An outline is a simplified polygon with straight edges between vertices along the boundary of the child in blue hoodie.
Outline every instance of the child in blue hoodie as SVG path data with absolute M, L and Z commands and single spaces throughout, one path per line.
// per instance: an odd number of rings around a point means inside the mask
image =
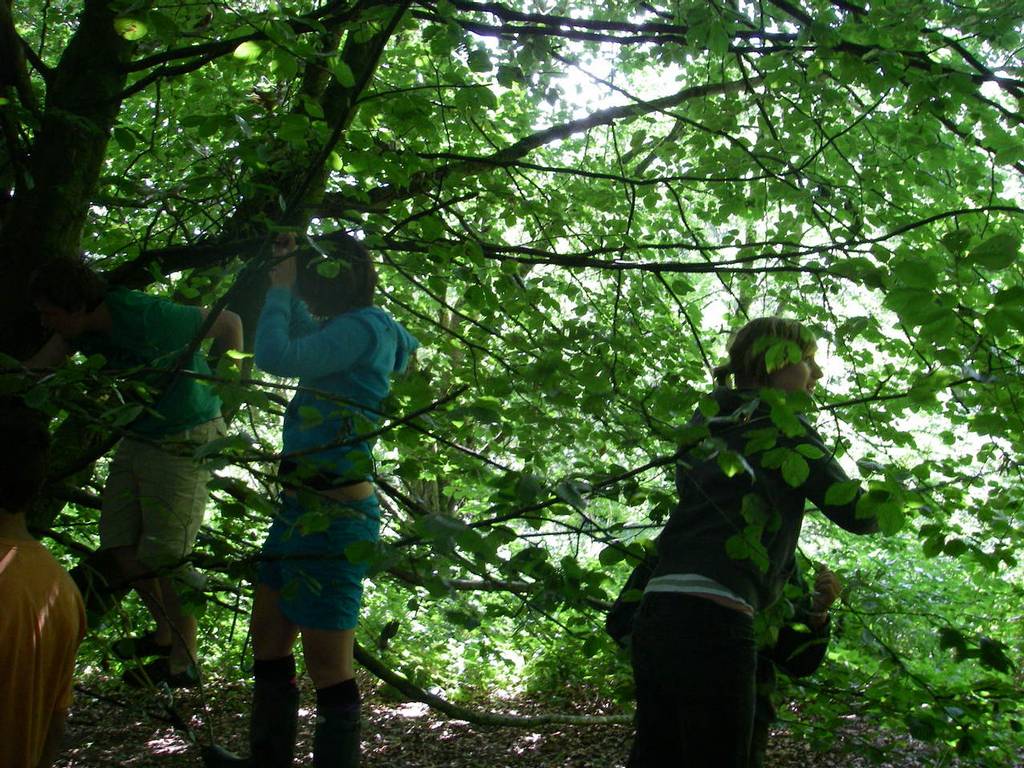
M 298 702 L 293 645 L 301 634 L 306 666 L 317 692 L 317 718 L 314 740 L 314 766 L 348 767 L 359 764 L 360 697 L 353 670 L 353 644 L 367 564 L 348 561 L 345 550 L 355 542 L 377 542 L 381 513 L 373 484 L 372 434 L 379 425 L 381 404 L 389 392 L 391 374 L 404 371 L 418 343 L 389 313 L 372 305 L 377 276 L 367 251 L 357 239 L 341 234 L 324 245 L 334 249 L 328 259 L 316 254 L 296 254 L 293 236 L 278 238 L 270 288 L 256 329 L 255 362 L 264 371 L 282 377 L 297 377 L 300 384 L 284 415 L 280 508 L 263 547 L 252 614 L 255 678 L 250 735 L 251 758 L 237 758 L 214 748 L 206 753 L 207 766 L 291 766 L 294 749 Z

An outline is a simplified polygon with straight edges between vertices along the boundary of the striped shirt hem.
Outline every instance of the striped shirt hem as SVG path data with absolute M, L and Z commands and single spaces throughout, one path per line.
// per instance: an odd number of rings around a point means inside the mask
M 699 574 L 667 574 L 650 579 L 645 589 L 645 593 L 654 592 L 665 592 L 691 594 L 711 595 L 733 601 L 743 605 L 753 613 L 753 608 L 747 601 L 726 587 L 714 580 Z

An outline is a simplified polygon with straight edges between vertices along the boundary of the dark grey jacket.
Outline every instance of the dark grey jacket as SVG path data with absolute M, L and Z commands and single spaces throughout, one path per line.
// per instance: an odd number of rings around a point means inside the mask
M 807 500 L 842 528 L 861 535 L 878 530 L 876 518 L 857 518 L 855 510 L 862 491 L 858 488 L 849 501 L 840 505 L 825 505 L 826 493 L 833 484 L 851 482 L 811 425 L 804 419 L 757 399 L 757 391 L 718 389 L 711 394 L 719 406 L 719 413 L 708 421 L 698 414 L 692 423 L 707 425 L 712 445 L 705 439 L 682 455 L 675 477 L 680 500 L 658 540 L 658 561 L 653 576 L 693 572 L 715 580 L 747 601 L 757 611 L 774 604 L 794 567 L 794 556 Z M 725 451 L 744 456 L 747 466 L 728 477 L 718 457 Z M 781 468 L 771 468 L 782 457 L 789 457 L 790 478 L 801 475 L 801 461 L 794 457 L 799 456 L 808 471 L 805 481 L 795 487 L 786 481 Z

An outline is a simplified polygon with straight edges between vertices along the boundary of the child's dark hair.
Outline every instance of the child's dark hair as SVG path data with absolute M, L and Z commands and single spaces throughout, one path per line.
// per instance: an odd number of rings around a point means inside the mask
M 35 270 L 30 279 L 29 286 L 32 298 L 36 301 L 43 301 L 66 311 L 93 310 L 104 300 L 108 287 L 104 279 L 96 273 L 80 258 L 58 257 L 49 261 Z
M 764 385 L 768 383 L 769 373 L 765 360 L 767 345 L 757 343 L 763 339 L 796 343 L 805 354 L 814 343 L 814 336 L 797 320 L 772 316 L 754 319 L 745 324 L 732 338 L 728 346 L 729 361 L 715 368 L 713 374 L 717 386 L 728 386 L 729 375 L 734 376 L 737 385 L 745 384 Z
M 336 233 L 318 241 L 318 245 L 327 255 L 303 248 L 296 254 L 297 266 L 296 291 L 307 304 L 314 315 L 321 317 L 332 317 L 351 310 L 372 305 L 377 281 L 377 275 L 369 254 L 360 241 L 346 233 Z
M 0 481 L 0 507 L 11 513 L 19 513 L 29 506 L 41 487 L 47 472 L 50 440 L 46 419 L 41 413 L 26 406 L 20 399 L 10 396 L 0 397 Z

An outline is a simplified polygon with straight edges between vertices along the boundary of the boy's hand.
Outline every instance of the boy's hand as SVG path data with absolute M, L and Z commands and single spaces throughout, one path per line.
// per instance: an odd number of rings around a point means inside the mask
M 282 233 L 276 237 L 273 249 L 273 254 L 275 263 L 270 272 L 271 286 L 293 287 L 296 279 L 296 267 L 295 258 L 292 254 L 296 248 L 294 233 Z
M 838 577 L 826 566 L 822 565 L 817 568 L 810 614 L 812 621 L 817 620 L 818 627 L 828 620 L 828 610 L 842 592 L 842 585 Z
M 276 262 L 282 260 L 296 249 L 295 234 L 289 233 L 279 233 L 275 239 L 273 249 L 273 254 Z

